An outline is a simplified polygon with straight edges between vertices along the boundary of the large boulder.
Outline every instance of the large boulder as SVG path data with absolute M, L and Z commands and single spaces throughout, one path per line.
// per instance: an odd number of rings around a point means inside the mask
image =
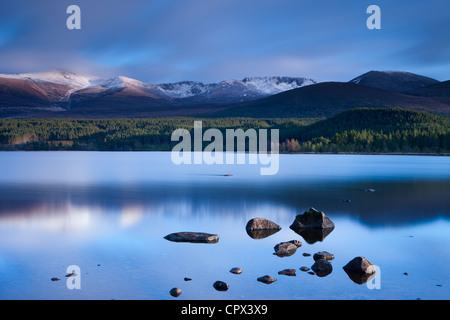
M 356 257 L 346 264 L 343 268 L 347 273 L 364 274 L 371 274 L 375 273 L 376 270 L 374 265 L 369 261 L 365 258 L 360 256 Z
M 376 269 L 374 265 L 364 257 L 355 257 L 343 267 L 344 270 L 352 281 L 358 284 L 362 284 L 365 283 L 375 276 Z
M 219 237 L 217 234 L 213 234 L 198 232 L 180 232 L 176 233 L 172 233 L 164 237 L 166 239 L 170 241 L 177 242 L 181 242 L 202 243 L 216 243 L 219 241 Z
M 293 223 L 291 224 L 290 229 L 291 229 L 303 237 L 305 241 L 311 244 L 317 241 L 323 241 L 326 236 L 333 231 L 335 225 L 324 213 L 319 211 L 314 208 L 310 208 L 302 214 L 297 215 Z
M 277 224 L 276 223 L 264 218 L 254 218 L 250 220 L 249 220 L 246 226 L 246 230 L 248 234 L 251 238 L 258 239 L 262 239 L 267 237 L 281 230 L 281 227 Z
M 278 244 L 274 247 L 275 252 L 274 255 L 276 255 L 280 257 L 284 257 L 293 255 L 296 252 L 297 248 L 301 246 L 302 244 L 300 241 L 296 240 L 292 240 L 288 242 L 282 242 Z

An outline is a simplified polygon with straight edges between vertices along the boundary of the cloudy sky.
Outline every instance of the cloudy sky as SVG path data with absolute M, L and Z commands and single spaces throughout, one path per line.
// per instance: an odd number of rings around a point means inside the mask
M 398 70 L 409 71 L 442 80 L 450 80 L 450 3 L 446 0 L 319 0 L 68 0 L 6 0 L 0 2 L 0 73 L 36 72 L 52 69 L 63 69 L 76 72 L 109 76 L 123 75 L 151 83 L 158 83 L 190 80 L 214 82 L 226 79 L 241 79 L 247 76 L 303 76 L 322 81 L 347 81 L 370 70 Z M 370 30 L 366 27 L 367 7 L 376 3 L 381 9 L 381 30 Z M 75 4 L 81 8 L 81 30 L 67 30 L 67 6 Z

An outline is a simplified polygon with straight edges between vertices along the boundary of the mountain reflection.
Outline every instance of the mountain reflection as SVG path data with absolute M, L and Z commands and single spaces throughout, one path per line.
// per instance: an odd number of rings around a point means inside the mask
M 243 183 L 211 184 L 176 183 L 136 185 L 92 186 L 59 186 L 55 185 L 35 186 L 20 185 L 8 186 L 0 186 L 0 224 L 30 224 L 51 230 L 69 228 L 87 228 L 100 219 L 107 219 L 118 226 L 125 227 L 138 223 L 144 216 L 159 214 L 176 217 L 198 217 L 213 215 L 218 216 L 222 215 L 240 217 L 251 212 L 258 213 L 261 207 L 280 208 L 293 214 L 284 219 L 289 220 L 299 213 L 310 207 L 318 208 L 329 216 L 346 215 L 372 227 L 391 225 L 401 225 L 424 221 L 438 217 L 450 217 L 450 201 L 448 197 L 450 181 L 439 181 L 414 181 L 327 183 L 290 183 L 274 185 L 247 185 Z M 374 188 L 375 192 L 363 192 L 368 188 Z

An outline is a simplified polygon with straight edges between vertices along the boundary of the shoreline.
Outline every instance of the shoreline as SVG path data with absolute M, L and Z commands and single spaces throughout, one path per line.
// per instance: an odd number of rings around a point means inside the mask
M 415 156 L 450 156 L 450 153 L 410 153 L 388 152 L 383 153 L 371 152 L 280 152 L 277 154 L 284 155 L 382 155 Z M 104 150 L 0 150 L 0 153 L 9 152 L 99 152 L 120 153 L 157 152 L 172 152 L 172 150 L 136 150 L 132 151 Z

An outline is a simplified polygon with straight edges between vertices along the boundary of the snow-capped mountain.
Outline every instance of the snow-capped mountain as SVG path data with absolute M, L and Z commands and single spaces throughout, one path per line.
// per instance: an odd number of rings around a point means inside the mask
M 75 95 L 79 96 L 85 93 L 91 94 L 119 91 L 123 93 L 151 96 L 155 98 L 174 99 L 180 99 L 196 97 L 203 101 L 224 99 L 224 102 L 248 100 L 270 95 L 316 83 L 314 80 L 302 78 L 282 77 L 254 77 L 241 80 L 227 80 L 216 83 L 205 84 L 201 82 L 187 81 L 159 84 L 150 84 L 134 79 L 122 76 L 103 78 L 92 75 L 83 75 L 61 70 L 55 70 L 37 73 L 9 74 L 0 74 L 0 78 L 27 82 L 32 86 L 39 88 L 42 93 L 52 101 L 59 101 L 70 100 Z M 52 92 L 44 92 L 52 85 Z
M 155 86 L 164 94 L 169 97 L 178 99 L 191 98 L 199 99 L 212 102 L 234 102 L 251 100 L 313 84 L 317 82 L 311 79 L 288 77 L 248 77 L 241 80 L 225 80 L 218 83 L 212 83 L 206 84 L 201 82 L 187 81 L 172 83 L 160 84 Z

